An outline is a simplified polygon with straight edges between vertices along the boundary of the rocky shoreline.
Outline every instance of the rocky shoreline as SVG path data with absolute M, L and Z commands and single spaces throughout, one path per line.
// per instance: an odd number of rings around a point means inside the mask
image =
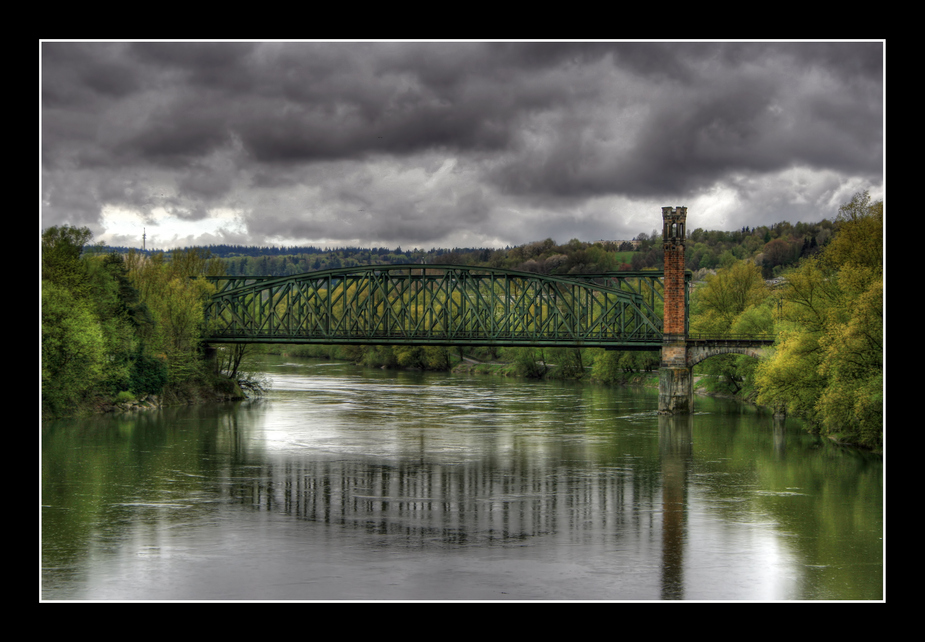
M 92 404 L 92 413 L 128 412 L 132 413 L 172 406 L 201 404 L 207 403 L 245 400 L 249 397 L 236 382 L 229 379 L 216 387 L 194 386 L 172 390 L 160 395 L 148 394 L 138 398 L 121 400 L 115 399 L 99 399 Z

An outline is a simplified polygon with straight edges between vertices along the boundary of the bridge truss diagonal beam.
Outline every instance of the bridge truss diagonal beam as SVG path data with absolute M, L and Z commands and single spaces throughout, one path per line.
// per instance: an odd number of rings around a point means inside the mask
M 459 345 L 533 345 L 657 350 L 662 344 L 662 320 L 657 312 L 660 274 L 654 272 L 581 276 L 547 276 L 507 270 L 453 265 L 387 265 L 317 271 L 283 277 L 207 277 L 216 284 L 216 292 L 207 305 L 208 342 Z

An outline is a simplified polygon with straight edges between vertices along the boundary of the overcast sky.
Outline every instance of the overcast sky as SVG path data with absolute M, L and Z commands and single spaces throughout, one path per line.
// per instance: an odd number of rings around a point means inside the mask
M 148 249 L 210 244 L 420 247 L 496 247 L 552 238 L 561 244 L 571 240 L 626 239 L 661 228 L 661 206 L 688 206 L 688 228 L 721 229 L 833 218 L 854 193 L 868 188 L 876 199 L 884 195 L 884 43 L 492 42 L 46 42 L 41 42 L 41 227 L 64 224 L 90 227 L 96 242 L 139 247 L 146 228 Z

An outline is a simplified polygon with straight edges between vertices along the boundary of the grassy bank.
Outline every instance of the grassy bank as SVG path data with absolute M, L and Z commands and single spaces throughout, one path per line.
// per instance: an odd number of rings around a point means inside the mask
M 463 375 L 482 375 L 536 379 L 581 380 L 611 385 L 645 385 L 654 387 L 658 385 L 658 353 L 627 352 L 609 351 L 601 349 L 468 347 L 464 348 L 392 346 L 272 345 L 253 347 L 253 352 L 307 358 L 314 358 L 345 361 L 369 367 L 451 372 Z

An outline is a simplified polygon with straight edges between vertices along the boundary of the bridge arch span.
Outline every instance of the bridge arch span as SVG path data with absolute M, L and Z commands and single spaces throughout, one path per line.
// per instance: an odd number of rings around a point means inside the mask
M 770 347 L 766 345 L 737 345 L 733 342 L 723 345 L 723 341 L 714 341 L 709 344 L 699 345 L 695 342 L 690 342 L 687 351 L 687 363 L 688 367 L 692 367 L 711 357 L 727 354 L 737 354 L 744 355 L 756 358 L 761 358 L 767 355 Z

